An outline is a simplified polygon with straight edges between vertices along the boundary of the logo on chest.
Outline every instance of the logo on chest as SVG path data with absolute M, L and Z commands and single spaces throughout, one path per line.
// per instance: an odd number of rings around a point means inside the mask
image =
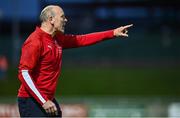
M 48 45 L 48 48 L 52 49 L 52 46 L 50 45 Z

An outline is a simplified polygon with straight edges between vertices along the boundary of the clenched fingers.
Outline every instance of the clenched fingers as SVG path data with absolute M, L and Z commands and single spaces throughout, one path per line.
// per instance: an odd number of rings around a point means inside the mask
M 43 104 L 43 107 L 48 114 L 53 115 L 53 116 L 57 114 L 57 109 L 55 104 L 50 100 L 47 101 L 47 102 Z
M 57 108 L 54 106 L 51 107 L 44 110 L 49 114 L 53 116 L 56 115 L 57 115 Z

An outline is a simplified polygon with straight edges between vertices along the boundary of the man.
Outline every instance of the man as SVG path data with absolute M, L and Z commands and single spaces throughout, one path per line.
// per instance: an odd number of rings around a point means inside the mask
M 128 37 L 127 28 L 131 27 L 132 25 L 123 26 L 113 30 L 105 31 L 82 35 L 65 35 L 64 30 L 67 20 L 61 7 L 52 5 L 49 5 L 43 9 L 40 15 L 41 25 L 40 27 L 36 27 L 36 29 L 27 39 L 24 43 L 22 49 L 21 57 L 19 66 L 19 70 L 18 77 L 21 82 L 21 85 L 18 94 L 18 103 L 20 115 L 22 117 L 34 117 L 32 116 L 41 117 L 46 117 L 50 116 L 61 117 L 62 115 L 60 108 L 57 102 L 54 97 L 57 81 L 59 77 L 61 71 L 62 55 L 62 49 L 69 48 L 80 47 L 94 44 L 101 41 L 112 38 L 116 36 Z

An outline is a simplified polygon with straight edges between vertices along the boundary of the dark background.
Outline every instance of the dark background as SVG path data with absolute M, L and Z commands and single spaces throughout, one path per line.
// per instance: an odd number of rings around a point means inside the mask
M 63 67 L 57 90 L 57 96 L 99 96 L 104 95 L 127 96 L 162 96 L 179 97 L 180 95 L 179 77 L 180 73 L 180 42 L 179 38 L 180 24 L 180 6 L 179 2 L 171 0 L 171 1 L 125 0 L 54 0 L 0 0 L 0 55 L 6 56 L 9 64 L 6 78 L 0 80 L 0 92 L 1 96 L 16 96 L 19 86 L 19 82 L 17 76 L 17 67 L 19 62 L 21 46 L 30 33 L 34 30 L 36 26 L 40 25 L 39 20 L 39 16 L 40 12 L 46 5 L 53 4 L 59 5 L 63 8 L 68 21 L 66 28 L 66 34 L 81 34 L 112 29 L 124 25 L 134 23 L 133 27 L 129 29 L 129 38 L 116 38 L 91 46 L 75 49 L 70 49 L 64 50 L 63 59 Z

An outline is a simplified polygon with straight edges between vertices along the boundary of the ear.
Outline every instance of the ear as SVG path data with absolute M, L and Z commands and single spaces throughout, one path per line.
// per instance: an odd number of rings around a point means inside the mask
M 53 17 L 49 17 L 49 20 L 52 25 L 54 25 L 55 19 Z

